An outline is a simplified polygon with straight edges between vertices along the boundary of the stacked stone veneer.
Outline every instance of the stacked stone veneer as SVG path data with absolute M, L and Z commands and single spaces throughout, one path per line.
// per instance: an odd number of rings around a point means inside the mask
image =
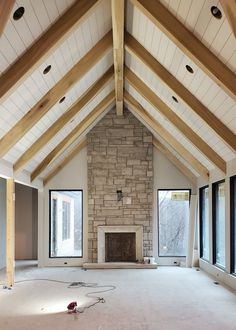
M 117 117 L 115 109 L 113 109 L 91 130 L 87 136 L 88 170 L 88 251 L 89 261 L 97 262 L 97 227 L 100 225 L 143 225 L 143 251 L 144 255 L 152 255 L 152 217 L 153 195 L 153 154 L 152 135 L 143 124 L 138 121 L 128 110 L 124 110 L 124 117 Z M 117 190 L 122 190 L 124 198 L 120 201 L 117 200 Z

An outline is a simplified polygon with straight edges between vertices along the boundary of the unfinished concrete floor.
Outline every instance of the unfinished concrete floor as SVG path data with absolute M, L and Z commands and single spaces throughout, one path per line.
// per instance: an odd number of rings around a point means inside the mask
M 67 314 L 66 307 L 72 301 L 77 300 L 79 307 L 94 302 L 93 298 L 86 298 L 84 294 L 96 290 L 86 288 L 68 289 L 67 284 L 44 281 L 29 281 L 16 284 L 12 290 L 0 290 L 0 330 L 38 330 L 63 330 L 77 329 L 90 330 L 96 329 L 103 330 L 165 330 L 206 329 L 219 330 L 236 329 L 236 294 L 221 285 L 213 284 L 214 280 L 201 271 L 177 267 L 160 267 L 155 270 L 91 270 L 85 271 L 80 268 L 49 268 L 39 269 L 35 266 L 30 265 L 18 264 L 16 275 L 16 280 L 33 279 L 52 279 L 70 282 L 95 282 L 101 285 L 115 285 L 117 290 L 98 294 L 107 301 L 85 310 L 83 314 Z M 0 272 L 0 282 L 4 276 Z

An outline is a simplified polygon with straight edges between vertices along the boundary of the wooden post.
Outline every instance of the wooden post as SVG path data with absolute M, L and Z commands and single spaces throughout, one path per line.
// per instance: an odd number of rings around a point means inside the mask
M 15 250 L 14 252 L 15 244 L 15 191 L 14 180 L 12 179 L 7 179 L 7 196 L 6 215 L 7 219 L 6 230 L 6 273 L 7 287 L 12 287 L 14 283 L 14 270 Z

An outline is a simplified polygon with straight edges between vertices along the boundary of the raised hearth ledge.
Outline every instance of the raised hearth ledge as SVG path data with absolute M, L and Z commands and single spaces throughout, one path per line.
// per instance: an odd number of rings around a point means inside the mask
M 139 260 L 143 260 L 143 226 L 139 226 L 135 225 L 131 226 L 127 225 L 115 225 L 111 226 L 98 226 L 98 231 L 97 235 L 98 241 L 98 263 L 105 263 L 105 233 L 135 233 L 136 245 L 136 259 Z
M 83 265 L 83 269 L 155 269 L 157 268 L 157 264 L 156 263 L 152 264 L 147 264 L 128 262 L 104 262 L 102 263 L 84 263 Z

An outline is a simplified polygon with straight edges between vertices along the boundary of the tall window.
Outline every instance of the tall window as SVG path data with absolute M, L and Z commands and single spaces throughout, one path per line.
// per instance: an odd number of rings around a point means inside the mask
M 224 268 L 225 266 L 225 183 L 226 182 L 222 181 L 213 184 L 213 220 L 213 260 L 215 264 L 219 266 Z
M 235 274 L 236 274 L 236 176 L 232 177 L 231 176 L 230 185 L 230 191 L 231 207 L 231 272 Z
M 159 247 L 159 257 L 175 257 L 186 256 L 187 242 L 188 225 L 189 217 L 189 206 L 190 190 L 158 190 L 158 204 L 159 214 L 158 221 Z
M 209 188 L 208 186 L 206 187 L 200 188 L 199 200 L 200 208 L 200 257 L 201 257 L 206 260 L 209 261 Z
M 62 257 L 82 257 L 83 238 L 83 225 L 82 190 L 50 190 L 49 194 L 50 196 L 50 251 L 49 255 L 51 258 Z

